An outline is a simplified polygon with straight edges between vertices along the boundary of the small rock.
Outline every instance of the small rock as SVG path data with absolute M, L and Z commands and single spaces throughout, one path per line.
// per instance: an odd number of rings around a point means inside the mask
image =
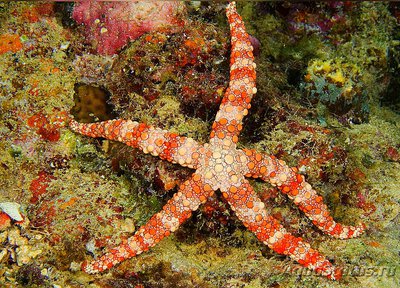
M 30 263 L 33 257 L 34 258 L 36 257 L 43 252 L 42 251 L 41 249 L 35 249 L 33 246 L 29 245 L 24 245 L 17 248 L 16 247 L 17 259 L 17 265 L 20 266 Z
M 8 232 L 6 231 L 2 232 L 0 234 L 0 243 L 4 243 L 7 239 L 8 235 Z
M 2 249 L 0 252 L 0 262 L 2 262 L 8 254 L 8 253 L 7 249 Z
M 24 220 L 19 210 L 20 206 L 21 205 L 15 202 L 1 202 L 0 205 L 0 209 L 9 216 L 9 217 L 18 222 L 18 221 L 22 221 Z
M 20 233 L 19 229 L 13 229 L 9 231 L 8 236 L 8 242 L 10 245 L 17 246 L 19 247 L 24 245 L 28 245 L 28 239 L 25 239 L 27 238 L 21 236 Z
M 71 262 L 70 266 L 70 270 L 74 272 L 80 271 L 81 269 L 81 264 L 76 262 Z

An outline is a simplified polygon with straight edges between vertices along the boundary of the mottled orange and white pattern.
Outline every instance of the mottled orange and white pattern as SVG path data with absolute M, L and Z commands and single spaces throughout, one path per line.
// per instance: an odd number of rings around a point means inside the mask
M 114 248 L 96 260 L 83 264 L 83 270 L 89 273 L 101 272 L 125 260 L 146 251 L 179 227 L 202 204 L 219 189 L 238 217 L 251 232 L 261 241 L 279 254 L 287 255 L 302 265 L 332 279 L 339 279 L 341 275 L 340 269 L 336 268 L 322 255 L 299 237 L 292 236 L 268 211 L 245 177 L 259 178 L 277 187 L 285 194 L 324 232 L 337 238 L 344 239 L 359 236 L 364 230 L 364 226 L 345 226 L 334 221 L 322 199 L 316 192 L 294 168 L 290 168 L 282 161 L 270 156 L 246 149 L 237 149 L 238 136 L 242 128 L 243 118 L 248 114 L 252 97 L 256 92 L 256 76 L 253 49 L 241 18 L 236 11 L 235 3 L 231 2 L 227 8 L 227 15 L 230 25 L 232 48 L 230 64 L 230 81 L 213 124 L 209 143 L 201 144 L 190 138 L 185 137 L 141 123 L 125 120 L 114 120 L 88 124 L 81 124 L 71 120 L 70 126 L 73 131 L 92 137 L 101 137 L 121 142 L 171 162 L 194 169 L 193 175 L 179 187 L 179 190 L 168 203 L 131 237 L 126 242 Z

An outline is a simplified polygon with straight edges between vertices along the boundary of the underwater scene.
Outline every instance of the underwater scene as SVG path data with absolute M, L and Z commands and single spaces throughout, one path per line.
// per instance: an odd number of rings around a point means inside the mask
M 108 288 L 217 287 L 400 287 L 400 2 L 332 1 L 321 2 L 277 1 L 85 1 L 8 1 L 0 2 L 0 287 L 46 287 L 53 288 L 104 287 Z

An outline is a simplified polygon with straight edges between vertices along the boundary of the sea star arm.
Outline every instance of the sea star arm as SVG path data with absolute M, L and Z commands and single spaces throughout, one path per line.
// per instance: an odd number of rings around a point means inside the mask
M 79 123 L 72 119 L 70 123 L 70 128 L 74 131 L 81 134 L 92 137 L 102 137 L 111 140 L 122 142 L 132 147 L 141 149 L 144 153 L 149 153 L 154 156 L 158 156 L 162 159 L 165 159 L 173 163 L 177 163 L 183 166 L 196 169 L 198 164 L 199 152 L 201 145 L 191 138 L 181 136 L 146 124 L 128 120 L 112 120 L 94 123 Z
M 335 222 L 329 212 L 328 207 L 324 204 L 323 199 L 305 180 L 303 175 L 297 173 L 297 169 L 288 167 L 284 161 L 278 160 L 274 157 L 259 153 L 253 150 L 249 150 L 245 149 L 246 156 L 248 157 L 248 165 L 249 173 L 245 176 L 254 177 L 259 177 L 264 180 L 279 188 L 282 193 L 287 194 L 290 199 L 301 209 L 314 224 L 325 233 L 337 238 L 344 239 L 354 238 L 362 234 L 365 229 L 365 225 L 361 224 L 357 226 L 348 226 Z
M 326 258 L 299 237 L 296 237 L 287 232 L 283 226 L 273 216 L 269 215 L 263 202 L 259 199 L 246 179 L 242 178 L 239 186 L 231 186 L 228 191 L 223 191 L 223 195 L 227 200 L 231 207 L 235 212 L 239 219 L 244 223 L 245 227 L 254 233 L 259 240 L 278 253 L 290 256 L 294 260 L 303 266 L 311 269 L 331 279 L 341 279 L 341 270 L 332 265 Z
M 190 179 L 186 181 L 180 186 L 180 190 L 168 201 L 160 212 L 152 216 L 146 224 L 139 228 L 137 232 L 124 243 L 114 248 L 99 258 L 89 263 L 84 262 L 81 269 L 88 273 L 96 273 L 104 271 L 125 260 L 133 257 L 148 250 L 172 232 L 176 231 L 180 225 L 190 217 L 193 211 L 197 210 L 200 204 L 206 203 L 208 197 L 212 195 L 214 192 L 209 185 L 205 184 L 200 175 L 195 173 Z
M 236 11 L 234 1 L 227 6 L 227 16 L 230 24 L 231 38 L 230 79 L 229 85 L 220 104 L 220 108 L 217 114 L 214 122 L 212 126 L 212 131 L 210 135 L 210 143 L 219 144 L 226 147 L 230 147 L 238 142 L 238 136 L 242 128 L 242 118 L 248 114 L 248 110 L 251 106 L 250 104 L 252 97 L 256 92 L 255 82 L 256 76 L 253 52 L 253 48 L 250 42 L 249 37 L 245 30 L 244 24 L 241 17 Z

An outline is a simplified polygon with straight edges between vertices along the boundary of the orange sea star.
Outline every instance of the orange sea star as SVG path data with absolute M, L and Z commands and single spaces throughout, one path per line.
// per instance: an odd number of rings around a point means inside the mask
M 202 204 L 217 190 L 220 190 L 232 209 L 247 228 L 254 233 L 259 240 L 278 253 L 287 255 L 302 265 L 332 279 L 340 279 L 342 270 L 335 267 L 322 255 L 299 237 L 292 236 L 267 210 L 245 177 L 259 178 L 269 182 L 290 198 L 313 222 L 322 231 L 334 237 L 346 239 L 358 236 L 364 231 L 363 223 L 356 227 L 339 224 L 334 221 L 322 199 L 294 168 L 290 168 L 282 161 L 270 156 L 246 149 L 237 149 L 238 136 L 242 128 L 242 119 L 247 115 L 252 97 L 256 92 L 255 82 L 256 78 L 253 49 L 241 18 L 236 12 L 235 3 L 231 2 L 227 8 L 227 16 L 230 24 L 231 40 L 230 81 L 213 124 L 209 143 L 202 145 L 191 138 L 184 137 L 141 123 L 121 119 L 88 124 L 82 124 L 72 120 L 69 125 L 73 131 L 92 137 L 101 137 L 122 142 L 150 154 L 195 170 L 192 176 L 181 185 L 178 192 L 170 199 L 160 212 L 156 214 L 128 240 L 92 262 L 85 262 L 82 267 L 85 272 L 92 273 L 101 272 L 125 260 L 146 251 L 179 227 Z

